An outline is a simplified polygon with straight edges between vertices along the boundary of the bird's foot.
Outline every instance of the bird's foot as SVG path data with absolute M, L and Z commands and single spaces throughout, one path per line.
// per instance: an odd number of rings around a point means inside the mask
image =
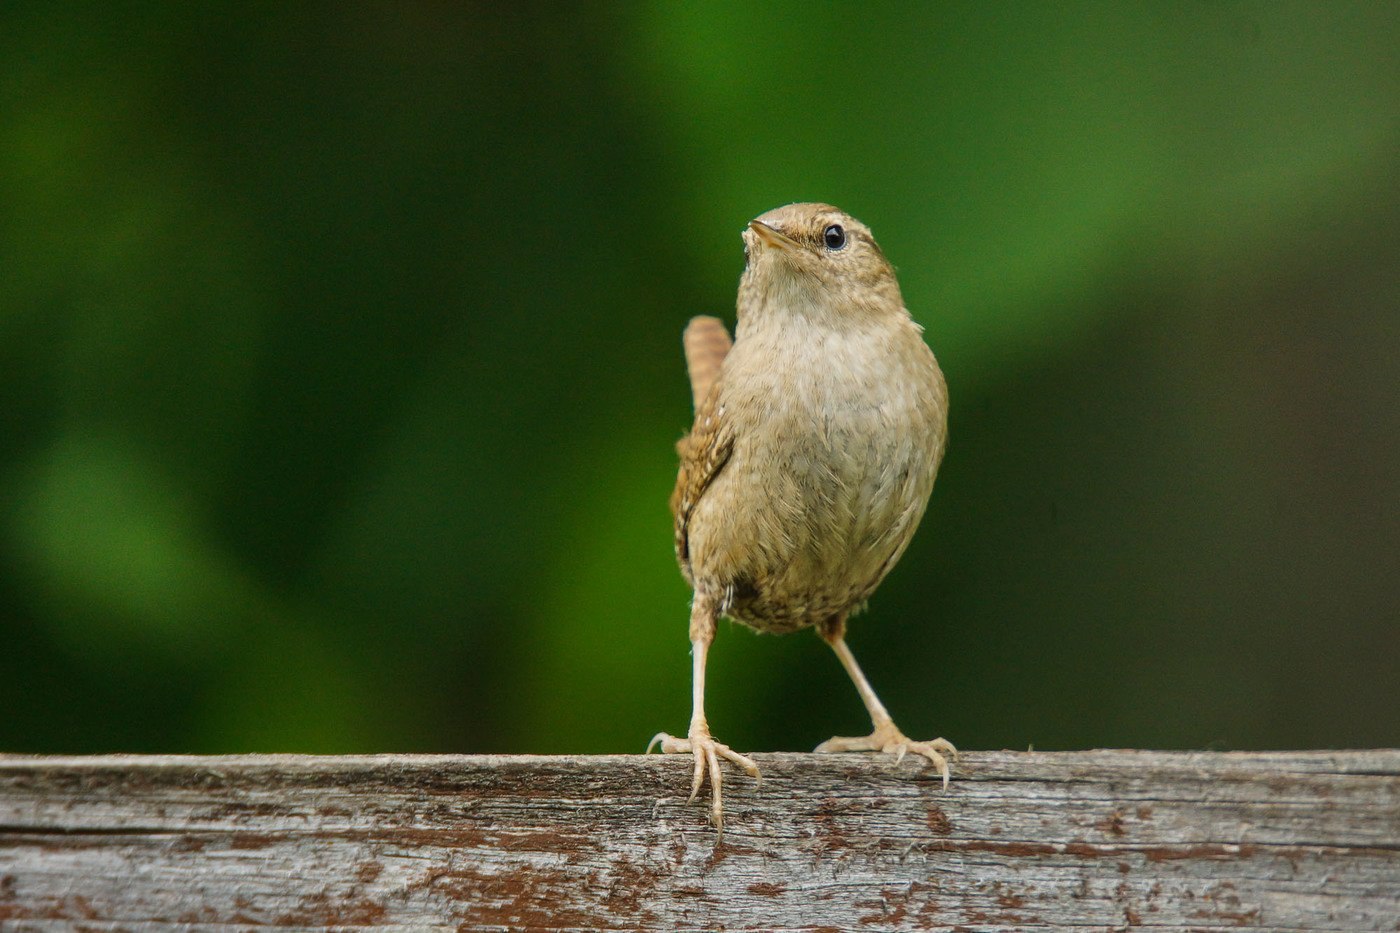
M 689 753 L 694 756 L 694 770 L 691 793 L 688 802 L 696 800 L 708 772 L 712 791 L 710 818 L 716 829 L 722 831 L 723 817 L 721 786 L 722 782 L 719 759 L 723 758 L 738 766 L 751 776 L 757 779 L 761 777 L 758 767 L 751 759 L 734 751 L 727 746 L 714 740 L 706 727 L 692 727 L 687 738 L 677 738 L 665 733 L 658 733 L 648 745 L 647 752 L 659 744 L 663 754 L 680 754 Z
M 824 742 L 814 750 L 818 753 L 828 752 L 873 751 L 895 755 L 896 766 L 910 752 L 925 757 L 940 769 L 945 790 L 949 782 L 949 770 L 948 757 L 956 758 L 959 752 L 951 743 L 941 738 L 928 741 L 914 741 L 907 738 L 890 720 L 878 725 L 870 735 L 861 737 L 834 737 Z

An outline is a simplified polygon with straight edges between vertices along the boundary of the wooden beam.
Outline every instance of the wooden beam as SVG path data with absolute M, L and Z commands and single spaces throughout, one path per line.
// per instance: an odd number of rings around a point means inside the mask
M 920 930 L 1135 929 L 1397 930 L 1400 923 L 1400 750 L 1336 752 L 1194 753 L 1123 751 L 964 754 L 945 793 L 934 771 L 910 759 L 898 767 L 882 757 L 797 754 L 758 755 L 762 784 L 735 773 L 726 783 L 727 830 L 718 845 L 702 805 L 685 803 L 692 762 L 678 757 L 306 756 L 0 757 L 0 929 L 222 929 L 268 925 L 305 929 L 388 926 L 482 930 Z

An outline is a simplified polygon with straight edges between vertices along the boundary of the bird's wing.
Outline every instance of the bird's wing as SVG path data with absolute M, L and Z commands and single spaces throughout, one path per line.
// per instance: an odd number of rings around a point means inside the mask
M 687 327 L 683 340 L 696 410 L 696 417 L 690 433 L 678 442 L 677 450 L 681 460 L 676 484 L 670 502 L 675 522 L 675 539 L 677 555 L 683 564 L 688 563 L 689 555 L 688 538 L 690 516 L 703 495 L 728 460 L 733 446 L 733 437 L 719 401 L 719 381 L 721 364 L 733 343 L 721 320 L 710 317 L 695 317 Z
M 719 394 L 717 381 L 700 407 L 690 434 L 677 443 L 677 449 L 681 460 L 676 485 L 671 498 L 671 507 L 675 521 L 676 550 L 679 559 L 686 564 L 689 559 L 688 533 L 690 517 L 696 505 L 729 459 L 733 446 L 733 438 L 718 402 Z
M 683 343 L 692 392 L 694 409 L 698 413 L 719 373 L 722 364 L 732 345 L 730 336 L 721 319 L 708 316 L 698 316 L 691 319 L 684 332 Z

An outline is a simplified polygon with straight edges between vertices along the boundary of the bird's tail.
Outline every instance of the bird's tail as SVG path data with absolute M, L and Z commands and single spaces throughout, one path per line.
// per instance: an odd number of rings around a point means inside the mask
M 709 316 L 696 316 L 690 320 L 684 332 L 683 343 L 689 377 L 691 385 L 694 407 L 698 411 L 719 373 L 721 365 L 732 345 L 732 341 L 724 324 L 720 319 Z

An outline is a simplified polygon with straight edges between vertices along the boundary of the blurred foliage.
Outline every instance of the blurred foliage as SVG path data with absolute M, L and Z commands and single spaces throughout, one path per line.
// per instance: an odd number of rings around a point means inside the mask
M 967 747 L 1400 745 L 1400 391 L 1400 7 L 1386 3 L 1181 2 L 1101 4 L 631 4 L 522 9 L 440 3 L 381 5 L 4 4 L 0 18 L 0 748 L 19 751 L 639 751 L 655 730 L 683 731 L 688 713 L 687 592 L 672 560 L 667 500 L 689 404 L 678 333 L 692 313 L 731 313 L 744 220 L 789 200 L 833 201 L 874 226 L 952 386 L 952 443 L 924 530 L 852 632 L 852 644 L 903 729 Z M 719 737 L 741 749 L 801 748 L 866 726 L 856 695 L 816 637 L 760 638 L 726 625 L 711 656 L 710 717 Z

